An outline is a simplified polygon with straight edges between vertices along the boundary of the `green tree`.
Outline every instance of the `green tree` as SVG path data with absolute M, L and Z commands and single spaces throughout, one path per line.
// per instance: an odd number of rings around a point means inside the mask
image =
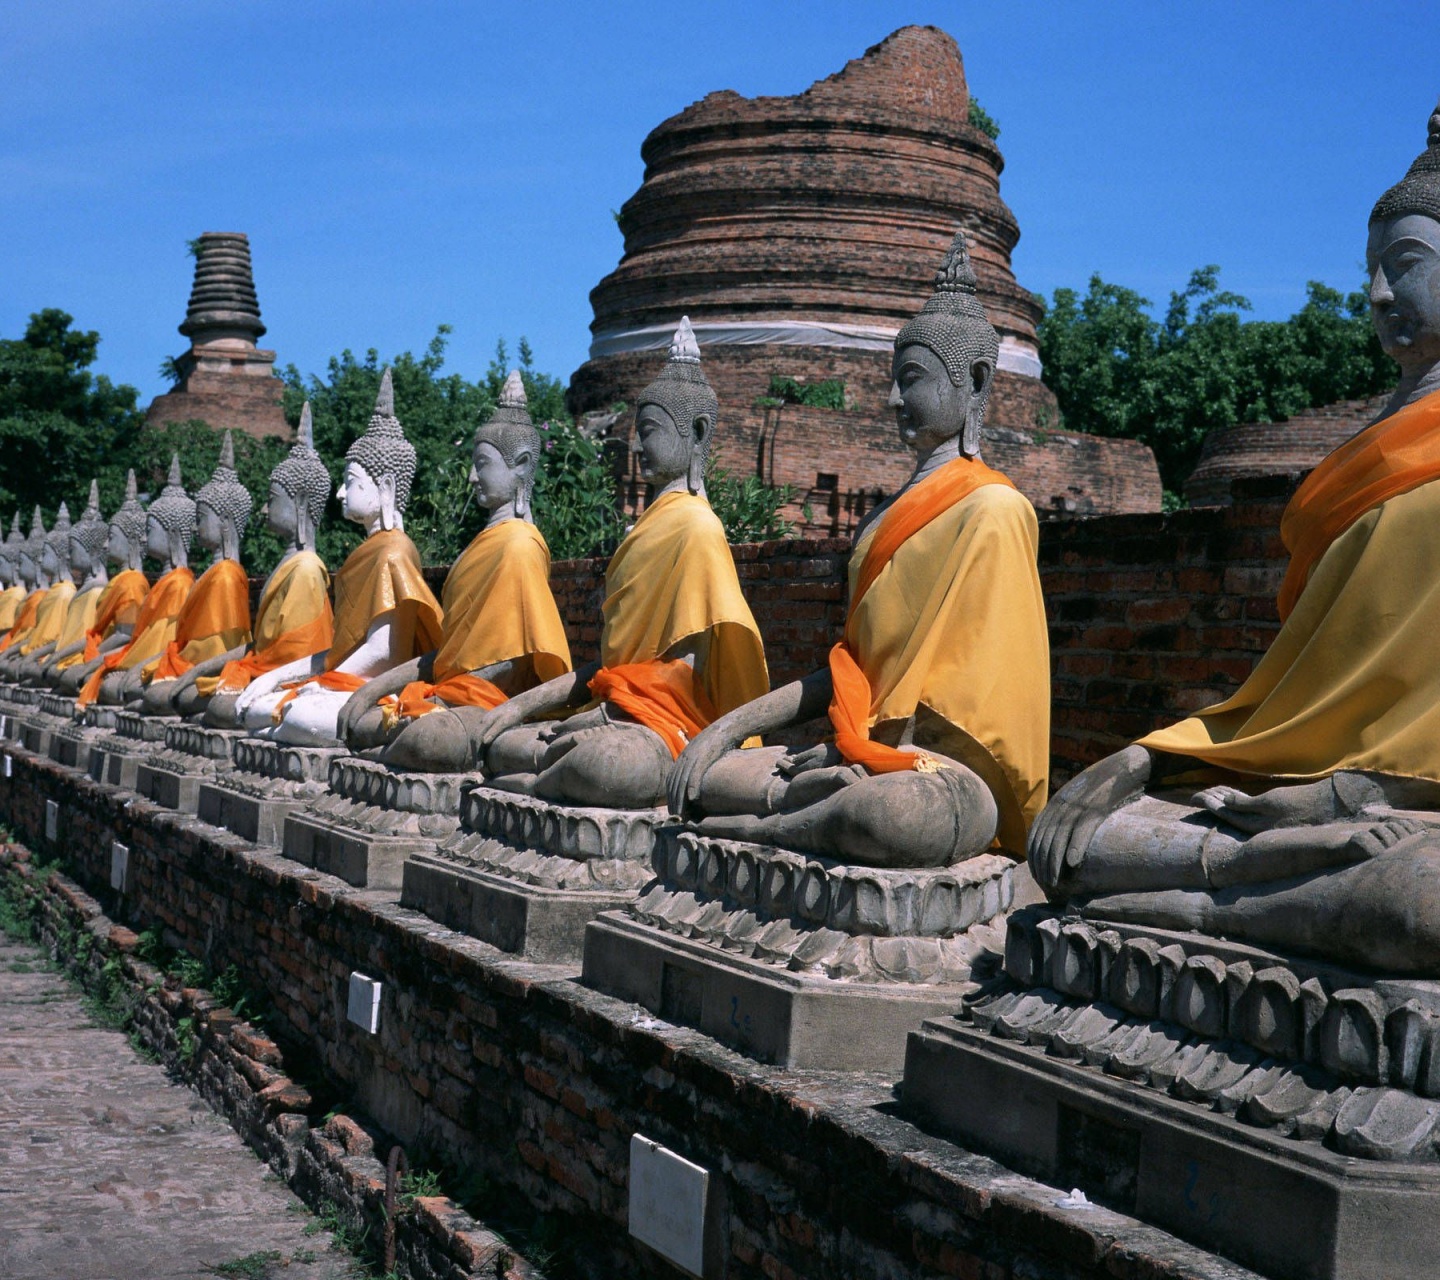
M 73 329 L 73 317 L 61 309 L 49 308 L 33 314 L 21 339 L 0 339 L 0 508 L 8 528 L 11 508 L 23 509 L 22 521 L 28 529 L 30 508 L 39 503 L 48 521 L 64 499 L 77 517 L 91 478 L 99 478 L 106 511 L 118 505 L 124 492 L 124 461 L 141 435 L 145 416 L 137 409 L 138 390 L 89 372 L 101 341 L 97 332 Z
M 1205 436 L 1214 429 L 1242 422 L 1274 421 L 1323 404 L 1376 394 L 1393 386 L 1398 372 L 1383 354 L 1371 327 L 1364 291 L 1343 294 L 1318 282 L 1309 283 L 1305 307 L 1284 322 L 1245 320 L 1248 299 L 1220 288 L 1218 266 L 1196 269 L 1184 290 L 1172 293 L 1162 322 L 1151 317 L 1151 302 L 1134 291 L 1092 276 L 1084 296 L 1069 288 L 1057 289 L 1038 330 L 1046 383 L 1054 390 L 1067 426 L 1081 432 L 1140 439 L 1154 450 L 1167 491 L 1178 493 L 1196 462 Z

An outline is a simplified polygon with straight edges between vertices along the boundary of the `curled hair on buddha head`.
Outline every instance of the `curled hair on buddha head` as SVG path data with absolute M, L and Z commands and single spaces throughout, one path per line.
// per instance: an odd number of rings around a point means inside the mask
M 127 474 L 126 488 L 124 500 L 109 522 L 111 527 L 118 528 L 124 538 L 134 547 L 144 547 L 146 528 L 146 515 L 138 500 L 138 490 L 134 470 L 130 469 Z
M 239 480 L 234 464 L 234 450 L 231 432 L 226 430 L 215 470 L 211 478 L 195 495 L 195 503 L 203 503 L 223 519 L 231 520 L 238 538 L 243 538 L 253 506 L 253 500 L 248 490 Z
M 987 375 L 983 388 L 976 388 L 972 371 L 977 364 L 985 364 L 992 376 L 999 353 L 999 338 L 977 296 L 977 280 L 970 260 L 963 228 L 958 230 L 935 277 L 934 291 L 919 313 L 904 325 L 896 336 L 894 347 L 897 353 L 910 344 L 924 346 L 940 359 L 953 386 L 970 386 L 973 396 L 978 393 L 962 433 L 962 451 L 973 457 L 979 453 L 980 431 L 992 379 Z
M 98 482 L 92 479 L 87 505 L 80 519 L 71 530 L 71 539 L 81 545 L 92 564 L 103 559 L 110 524 L 100 516 Z
M 11 528 L 8 537 L 0 548 L 0 562 L 8 568 L 9 575 L 13 582 L 19 579 L 19 550 L 25 539 L 20 524 L 20 516 L 18 509 L 14 514 Z
M 522 469 L 521 490 L 516 494 L 515 506 L 516 514 L 523 518 L 529 517 L 531 496 L 541 448 L 540 436 L 532 421 L 522 378 L 519 370 L 511 370 L 500 394 L 498 405 L 490 417 L 475 430 L 472 448 L 486 442 L 496 449 L 507 466 L 514 468 L 525 454 L 529 459 Z
M 183 545 L 188 547 L 193 539 L 197 521 L 195 501 L 184 491 L 179 460 L 177 453 L 172 456 L 167 482 L 160 494 L 150 504 L 148 515 L 154 518 L 167 533 L 179 536 Z
M 68 570 L 70 563 L 70 536 L 72 525 L 67 505 L 63 500 L 59 506 L 55 522 L 50 532 L 44 536 L 43 545 L 51 550 L 63 569 Z
M 387 367 L 383 374 L 374 410 L 366 430 L 347 450 L 346 459 L 360 466 L 377 485 L 387 476 L 392 477 L 394 486 L 394 503 L 397 514 L 404 515 L 416 471 L 417 456 L 415 448 L 405 437 L 400 423 L 394 412 L 394 397 L 391 370 Z
M 19 547 L 19 552 L 29 558 L 34 566 L 38 569 L 40 565 L 40 558 L 47 536 L 40 507 L 37 503 L 33 511 L 29 535 Z
M 331 482 L 328 470 L 313 445 L 313 422 L 311 406 L 307 400 L 302 408 L 296 442 L 287 456 L 272 470 L 271 481 L 290 497 L 298 509 L 307 511 L 313 528 L 321 521 L 330 492 Z
M 1428 119 L 1426 148 L 1411 165 L 1405 177 L 1381 196 L 1370 216 L 1370 222 L 1387 220 L 1408 214 L 1421 214 L 1440 222 L 1440 102 Z
M 702 371 L 700 349 L 688 316 L 682 316 L 670 343 L 667 361 L 658 376 L 637 397 L 637 411 L 648 404 L 660 407 L 669 415 L 683 435 L 695 437 L 695 423 L 703 417 L 710 427 L 696 443 L 689 484 L 691 492 L 699 492 L 718 418 L 718 398 Z

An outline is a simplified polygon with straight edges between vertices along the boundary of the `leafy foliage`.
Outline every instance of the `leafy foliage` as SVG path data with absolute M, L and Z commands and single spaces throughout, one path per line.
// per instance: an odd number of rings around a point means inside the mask
M 993 141 L 998 140 L 1001 130 L 998 123 L 981 105 L 972 95 L 968 104 L 968 123 L 986 135 Z
M 607 553 L 615 549 L 624 533 L 614 473 L 601 445 L 576 428 L 566 416 L 558 416 L 540 424 L 543 452 L 532 502 L 534 520 L 544 536 L 554 559 L 561 560 Z
M 712 508 L 720 519 L 730 543 L 758 542 L 788 537 L 793 531 L 794 525 L 778 514 L 795 496 L 794 487 L 787 485 L 776 488 L 764 485 L 754 474 L 739 477 L 712 463 L 706 473 L 706 489 Z
M 827 379 L 811 383 L 800 382 L 790 376 L 771 376 L 769 384 L 769 400 L 782 404 L 794 404 L 841 410 L 847 407 L 845 382 L 840 379 Z
M 1149 300 L 1134 291 L 1092 276 L 1084 296 L 1069 288 L 1057 289 L 1038 330 L 1046 383 L 1055 391 L 1067 428 L 1092 434 L 1140 439 L 1154 450 L 1166 489 L 1179 490 L 1196 463 L 1205 435 L 1217 428 L 1247 421 L 1274 421 L 1326 403 L 1376 394 L 1394 385 L 1398 373 L 1382 352 L 1369 320 L 1367 296 L 1361 290 L 1345 295 L 1319 282 L 1309 282 L 1305 307 L 1285 321 L 1245 321 L 1241 314 L 1251 308 L 1248 299 L 1220 288 L 1217 265 L 1193 271 L 1185 290 L 1172 293 L 1163 321 L 1151 317 Z

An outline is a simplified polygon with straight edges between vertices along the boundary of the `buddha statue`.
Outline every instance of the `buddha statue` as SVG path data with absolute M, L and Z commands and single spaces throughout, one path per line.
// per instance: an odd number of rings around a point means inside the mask
M 21 664 L 20 677 L 25 683 L 52 685 L 56 676 L 54 664 L 60 652 L 78 658 L 86 633 L 94 621 L 101 595 L 109 580 L 103 552 L 109 527 L 100 515 L 98 483 L 92 479 L 87 505 L 79 521 L 69 529 L 66 557 L 71 578 L 80 577 L 80 585 L 70 599 L 59 634 L 55 640 L 32 652 Z
M 440 647 L 371 680 L 350 698 L 339 719 L 342 736 L 353 751 L 385 746 L 381 758 L 398 768 L 433 772 L 467 768 L 471 748 L 465 725 L 455 717 L 433 713 L 456 707 L 492 709 L 515 695 L 561 676 L 571 669 L 568 641 L 549 584 L 550 553 L 531 516 L 531 498 L 542 445 L 531 419 L 520 373 L 510 372 L 494 412 L 475 432 L 468 479 L 486 523 L 452 566 L 442 592 L 444 624 Z
M 1049 897 L 1095 919 L 1190 930 L 1399 975 L 1440 977 L 1440 722 L 1440 683 L 1431 648 L 1440 620 L 1440 250 L 1440 110 L 1429 121 L 1428 146 L 1401 182 L 1383 194 L 1370 216 L 1366 256 L 1372 317 L 1384 351 L 1400 365 L 1399 385 L 1378 419 L 1324 459 L 1299 487 L 1282 518 L 1281 533 L 1291 557 L 1279 595 L 1280 632 L 1236 694 L 1091 766 L 1059 790 L 1031 832 L 1031 870 Z
M 182 716 L 203 715 L 204 724 L 216 729 L 240 729 L 237 698 L 257 677 L 284 665 L 329 649 L 334 634 L 327 569 L 315 551 L 316 531 L 330 493 L 330 474 L 313 446 L 312 414 L 308 401 L 303 407 L 295 445 L 271 474 L 268 500 L 262 512 L 268 527 L 285 545 L 282 557 L 264 585 L 256 615 L 253 641 L 196 663 L 178 682 L 170 701 Z
M 29 548 L 32 559 L 38 558 L 38 580 L 48 584 L 38 606 L 33 627 L 8 650 L 0 661 L 7 679 L 18 680 L 27 669 L 27 660 L 37 655 L 48 655 L 62 630 L 68 608 L 77 591 L 69 564 L 69 542 L 71 523 L 67 505 L 61 501 L 53 528 L 47 534 L 41 527 L 41 536 Z
M 366 430 L 348 449 L 344 477 L 337 493 L 345 517 L 364 527 L 367 536 L 334 577 L 334 635 L 329 648 L 284 664 L 253 679 L 236 701 L 236 715 L 250 732 L 275 741 L 310 747 L 338 747 L 338 715 L 348 700 L 368 680 L 439 646 L 442 609 L 423 579 L 418 551 L 402 527 L 416 467 L 416 454 L 395 415 L 391 372 L 384 370 L 374 411 Z
M 27 593 L 10 629 L 0 640 L 0 679 L 7 679 L 4 669 L 6 659 L 12 655 L 17 645 L 23 643 L 35 626 L 38 610 L 50 584 L 42 575 L 40 547 L 46 537 L 40 510 L 37 505 L 33 513 L 29 536 L 14 542 L 14 535 L 18 528 L 18 513 L 9 544 L 17 576 Z
M 661 374 L 638 397 L 634 447 L 643 477 L 654 484 L 654 496 L 607 566 L 600 663 L 550 680 L 487 711 L 468 707 L 445 712 L 465 724 L 472 746 L 469 759 L 482 759 L 488 785 L 560 803 L 637 810 L 661 805 L 670 769 L 686 743 L 715 718 L 764 693 L 769 688 L 762 639 L 742 593 L 724 530 L 706 498 L 704 473 L 718 418 L 718 401 L 701 368 L 699 348 L 687 317 L 680 320 Z M 415 723 L 417 736 L 433 716 Z
M 220 455 L 213 476 L 195 495 L 196 535 L 201 545 L 215 554 L 211 566 L 196 580 L 177 618 L 175 634 L 158 660 L 142 666 L 142 710 L 147 715 L 176 715 L 172 700 L 180 679 L 198 663 L 247 647 L 250 637 L 249 579 L 239 561 L 240 546 L 254 502 L 235 471 L 232 435 L 227 431 L 223 437 Z
M 20 520 L 18 510 L 14 515 L 10 534 L 5 543 L 0 545 L 0 582 L 4 589 L 0 591 L 0 637 L 8 632 L 15 624 L 28 592 L 20 576 L 16 546 L 25 540 L 20 528 Z
M 142 675 L 147 665 L 157 663 L 175 637 L 179 615 L 196 580 L 188 565 L 189 548 L 196 529 L 196 504 L 184 488 L 177 454 L 172 456 L 167 483 L 145 514 L 145 553 L 162 565 L 162 572 L 143 600 L 128 640 L 104 653 L 81 687 L 77 702 L 81 708 L 97 702 L 107 705 L 137 704 L 143 691 Z
M 76 695 L 105 654 L 127 643 L 151 586 L 141 569 L 144 552 L 146 516 L 138 501 L 135 475 L 132 468 L 127 475 L 125 499 L 107 525 L 103 554 L 107 562 L 116 566 L 120 571 L 106 583 L 98 601 L 94 619 L 81 640 L 57 651 L 50 667 L 57 677 L 60 692 Z
M 1049 676 L 1048 637 L 1037 567 L 1038 525 L 1033 508 L 1008 479 L 979 460 L 981 430 L 998 352 L 998 338 L 979 301 L 963 234 L 958 232 L 936 277 L 935 293 L 895 337 L 891 397 L 901 440 L 916 453 L 915 471 L 905 485 L 861 523 L 849 564 L 850 602 L 845 629 L 825 668 L 731 711 L 694 739 L 679 760 L 668 784 L 671 812 L 690 818 L 702 833 L 860 864 L 895 867 L 945 866 L 994 848 L 1021 858 L 1026 830 L 1044 801 L 1048 771 Z M 739 749 L 744 741 L 824 715 L 828 711 L 835 738 L 807 749 Z

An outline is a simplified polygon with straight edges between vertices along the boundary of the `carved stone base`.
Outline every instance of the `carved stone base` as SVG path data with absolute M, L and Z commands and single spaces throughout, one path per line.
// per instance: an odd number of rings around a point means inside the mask
M 52 760 L 65 766 L 87 772 L 92 748 L 98 739 L 104 735 L 104 731 L 85 727 L 84 723 L 76 721 L 52 733 L 49 745 L 49 755 Z
M 132 790 L 137 788 L 139 768 L 161 752 L 167 728 L 178 723 L 178 718 L 173 716 L 146 716 L 134 711 L 118 710 L 114 714 L 114 733 L 100 737 L 93 745 L 88 766 L 89 776 L 96 781 Z
M 183 723 L 168 726 L 165 735 L 165 749 L 146 761 L 137 772 L 135 788 L 142 796 L 166 807 L 192 814 L 197 812 L 200 787 L 207 781 L 230 772 L 233 744 L 243 736 L 243 731 L 214 729 L 202 725 Z
M 360 832 L 350 827 L 332 824 L 311 817 L 304 811 L 290 813 L 285 819 L 282 837 L 282 853 L 293 860 L 335 876 L 359 888 L 397 890 L 401 888 L 404 864 L 411 855 L 434 848 L 434 840 L 421 836 L 392 836 Z
M 53 736 L 68 725 L 71 721 L 37 711 L 18 721 L 20 728 L 19 743 L 27 750 L 39 756 L 48 756 L 50 743 Z
M 331 761 L 345 754 L 344 748 L 313 748 L 285 745 L 242 736 L 233 741 L 231 769 L 213 781 L 202 781 L 197 794 L 197 816 L 203 821 L 222 828 L 262 846 L 280 846 L 286 817 L 300 807 L 315 803 L 327 793 L 325 781 Z
M 1016 866 L 1007 858 L 987 854 L 946 868 L 889 870 L 846 865 L 765 846 L 715 839 L 673 825 L 660 832 L 653 859 L 657 877 L 624 911 L 604 914 L 586 932 L 583 981 L 613 995 L 636 1001 L 663 1017 L 692 1025 L 756 1058 L 787 1066 L 898 1073 L 904 1060 L 904 1036 L 938 1011 L 957 1011 L 963 998 L 997 969 L 1003 936 L 1000 923 L 1014 898 Z
M 1015 913 L 1007 935 L 1005 978 L 968 1002 L 960 1016 L 927 1023 L 910 1041 L 902 1094 L 906 1112 L 920 1123 L 1056 1185 L 1081 1187 L 1089 1196 L 1277 1277 L 1335 1277 L 1425 1274 L 1440 1242 L 1440 983 L 1378 979 L 1197 935 L 1084 922 L 1041 909 Z
M 46 691 L 41 693 L 38 704 L 39 710 L 43 713 L 67 722 L 76 720 L 78 716 L 75 697 Z
M 529 959 L 549 963 L 576 963 L 581 959 L 586 924 L 602 912 L 627 904 L 651 877 L 649 861 L 664 809 L 635 811 L 559 805 L 470 783 L 463 790 L 460 831 L 433 849 L 413 857 L 405 866 L 401 901 L 442 924 Z

